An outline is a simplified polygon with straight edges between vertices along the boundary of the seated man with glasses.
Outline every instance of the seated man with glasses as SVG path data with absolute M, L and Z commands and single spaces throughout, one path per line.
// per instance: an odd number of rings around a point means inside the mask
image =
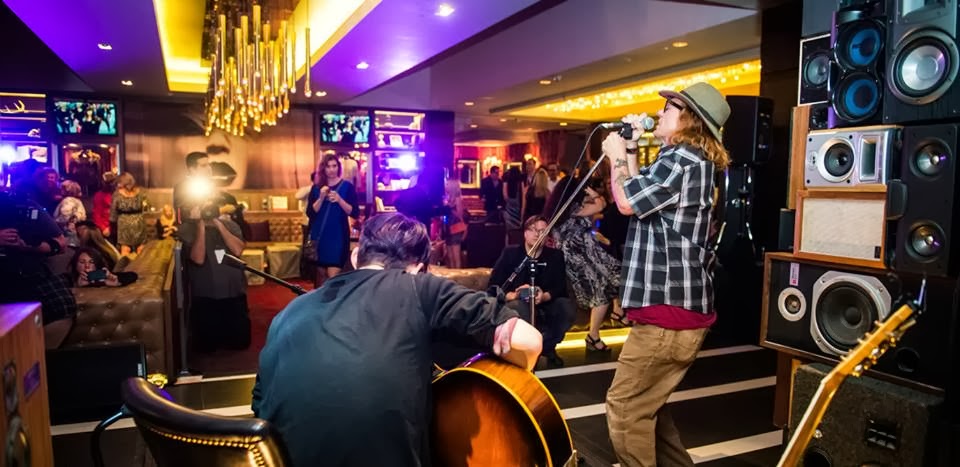
M 535 326 L 543 335 L 542 355 L 550 367 L 563 367 L 563 361 L 556 353 L 556 347 L 562 340 L 576 318 L 576 307 L 568 297 L 566 285 L 566 267 L 563 253 L 558 249 L 542 246 L 536 251 L 532 251 L 540 236 L 546 231 L 547 221 L 543 216 L 535 215 L 527 219 L 524 224 L 524 245 L 515 245 L 506 247 L 494 266 L 488 287 L 498 286 L 504 290 L 508 308 L 516 309 L 523 320 L 531 321 L 530 300 L 535 304 Z M 512 281 L 506 283 L 511 274 L 518 268 L 528 254 L 538 263 L 533 283 L 535 290 L 530 290 L 531 280 L 529 263 L 525 264 Z

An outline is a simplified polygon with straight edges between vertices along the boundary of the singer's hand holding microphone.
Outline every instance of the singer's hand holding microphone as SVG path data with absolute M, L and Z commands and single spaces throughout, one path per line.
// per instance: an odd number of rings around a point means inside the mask
M 622 118 L 621 122 L 602 123 L 600 126 L 607 129 L 618 129 L 621 131 L 614 133 L 610 133 L 604 141 L 602 147 L 603 150 L 612 161 L 625 156 L 628 144 L 636 149 L 637 141 L 643 132 L 652 130 L 656 124 L 654 119 L 644 113 L 639 115 L 634 114 L 630 114 Z

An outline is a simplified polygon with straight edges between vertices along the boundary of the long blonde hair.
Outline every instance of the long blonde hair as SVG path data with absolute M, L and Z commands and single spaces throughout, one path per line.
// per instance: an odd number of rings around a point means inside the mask
M 549 193 L 549 178 L 546 171 L 543 167 L 539 167 L 534 174 L 531 185 L 534 191 L 533 196 L 537 198 L 546 198 Z
M 722 171 L 728 166 L 730 161 L 728 152 L 721 142 L 715 138 L 701 118 L 689 109 L 683 108 L 678 119 L 678 129 L 670 138 L 670 143 L 674 145 L 685 144 L 701 150 L 705 159 L 714 163 L 715 171 Z

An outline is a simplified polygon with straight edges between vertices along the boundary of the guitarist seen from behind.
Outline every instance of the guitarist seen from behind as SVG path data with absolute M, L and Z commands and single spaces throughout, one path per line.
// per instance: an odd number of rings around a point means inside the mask
M 429 237 L 425 225 L 396 212 L 376 215 L 364 223 L 358 247 L 351 257 L 357 269 L 331 278 L 320 288 L 295 299 L 272 321 L 260 359 L 260 369 L 253 392 L 252 412 L 276 425 L 284 440 L 293 465 L 369 466 L 374 465 L 409 466 L 429 465 L 430 390 L 432 367 L 431 336 L 436 332 L 452 332 L 472 340 L 517 366 L 532 370 L 542 346 L 542 335 L 496 298 L 458 285 L 451 281 L 428 274 L 419 274 L 429 256 Z

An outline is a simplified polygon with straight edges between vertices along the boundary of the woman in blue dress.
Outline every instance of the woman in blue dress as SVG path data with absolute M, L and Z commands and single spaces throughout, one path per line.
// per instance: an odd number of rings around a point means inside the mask
M 309 220 L 309 237 L 315 247 L 316 257 L 312 258 L 316 265 L 315 287 L 319 287 L 325 278 L 333 277 L 341 271 L 349 256 L 349 217 L 357 218 L 359 213 L 356 190 L 352 183 L 342 179 L 342 166 L 336 154 L 327 154 L 323 159 L 318 169 L 318 183 L 313 186 L 309 195 L 306 213 Z

